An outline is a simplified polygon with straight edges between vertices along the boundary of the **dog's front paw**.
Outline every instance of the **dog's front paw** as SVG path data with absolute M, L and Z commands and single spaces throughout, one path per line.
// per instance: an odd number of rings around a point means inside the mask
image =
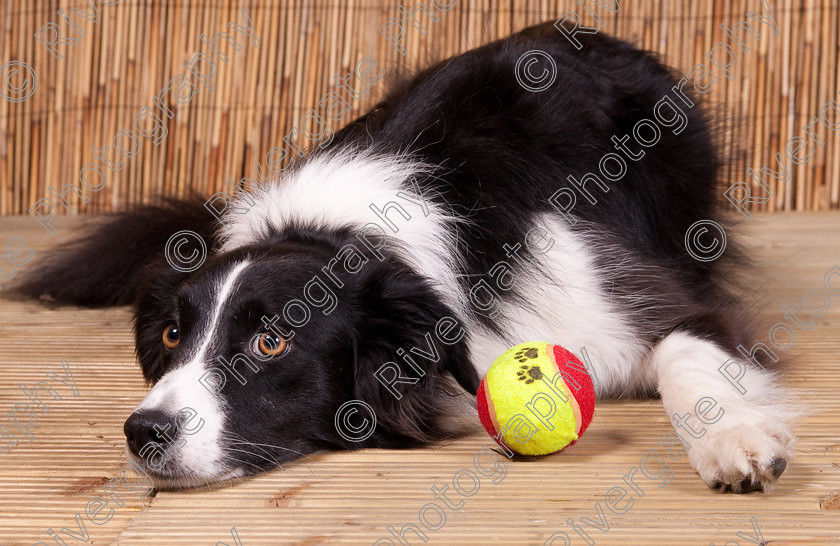
M 791 457 L 794 439 L 784 424 L 764 424 L 758 425 L 748 425 L 744 424 L 716 430 L 714 424 L 707 429 L 707 434 L 692 443 L 689 451 L 691 463 L 708 486 L 726 492 L 742 493 L 760 490 L 769 492 L 786 468 Z

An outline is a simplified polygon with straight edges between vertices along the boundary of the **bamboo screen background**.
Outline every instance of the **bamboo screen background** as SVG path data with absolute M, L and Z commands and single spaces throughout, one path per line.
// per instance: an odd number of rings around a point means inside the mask
M 255 167 L 273 147 L 291 148 L 283 139 L 313 108 L 326 120 L 320 99 L 337 87 L 332 75 L 350 73 L 361 58 L 374 58 L 391 76 L 505 36 L 531 24 L 560 18 L 567 10 L 582 11 L 574 0 L 497 2 L 486 0 L 458 0 L 449 11 L 437 11 L 438 23 L 417 15 L 429 33 L 407 28 L 404 57 L 378 31 L 391 18 L 398 17 L 399 0 L 257 0 L 246 2 L 215 0 L 68 0 L 0 0 L 0 67 L 10 61 L 25 61 L 33 70 L 38 82 L 27 101 L 0 100 L 0 215 L 23 214 L 52 187 L 79 182 L 80 169 L 97 161 L 91 148 L 109 146 L 104 155 L 115 161 L 113 138 L 121 130 L 134 129 L 134 118 L 176 74 L 196 82 L 185 67 L 197 52 L 209 52 L 199 38 L 227 30 L 242 46 L 238 51 L 223 42 L 220 47 L 230 61 L 218 63 L 212 91 L 198 83 L 199 90 L 188 103 L 178 106 L 170 95 L 165 101 L 174 115 L 167 123 L 168 136 L 155 146 L 152 138 L 140 137 L 139 151 L 118 171 L 108 173 L 107 183 L 85 203 L 67 194 L 81 214 L 115 210 L 160 194 L 183 196 L 192 189 L 203 195 L 232 190 L 225 181 L 257 176 Z M 751 21 L 762 39 L 740 33 L 750 52 L 739 51 L 731 82 L 722 77 L 704 101 L 729 127 L 718 136 L 726 162 L 720 178 L 721 189 L 748 178 L 746 169 L 776 168 L 775 153 L 784 154 L 788 138 L 804 135 L 803 127 L 838 92 L 838 24 L 840 8 L 834 0 L 769 0 L 780 32 L 775 37 L 767 25 Z M 761 0 L 621 0 L 618 14 L 593 4 L 606 23 L 602 30 L 656 52 L 681 75 L 700 62 L 718 41 L 726 41 L 719 24 L 735 25 L 749 11 L 762 12 Z M 755 210 L 822 210 L 840 207 L 840 134 L 817 124 L 816 133 L 825 143 L 807 163 L 793 167 L 790 183 L 774 182 L 775 196 Z M 77 43 L 55 46 L 64 58 L 56 59 L 33 35 L 47 23 L 55 23 Z M 332 125 L 334 131 L 368 109 L 387 89 L 384 79 L 360 100 L 349 101 L 354 109 Z M 244 34 L 225 27 L 227 22 L 245 25 L 240 8 L 245 7 L 259 39 L 258 47 Z M 88 11 L 97 8 L 94 21 L 75 14 L 70 19 L 85 35 L 81 37 L 63 17 L 73 8 Z M 7 66 L 0 82 L 22 89 L 22 71 L 11 75 Z M 298 134 L 293 141 L 306 150 L 309 141 Z M 831 123 L 840 122 L 836 112 L 830 112 Z M 121 145 L 129 149 L 129 138 L 122 138 Z

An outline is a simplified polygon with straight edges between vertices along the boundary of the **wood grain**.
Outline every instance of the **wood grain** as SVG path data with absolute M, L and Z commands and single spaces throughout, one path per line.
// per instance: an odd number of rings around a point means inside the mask
M 72 526 L 74 518 L 124 464 L 122 423 L 146 392 L 133 352 L 129 310 L 50 309 L 36 303 L 10 301 L 0 292 L 0 416 L 26 399 L 18 385 L 32 386 L 50 372 L 59 371 L 62 357 L 70 364 L 80 393 L 75 399 L 63 388 L 61 401 L 46 397 L 49 413 L 39 414 L 32 443 L 24 440 L 0 459 L 0 545 L 50 541 L 46 530 Z M 86 526 L 95 544 L 233 544 L 229 530 L 235 527 L 243 545 L 368 543 L 389 535 L 386 527 L 419 522 L 418 510 L 435 499 L 431 486 L 443 487 L 459 470 L 473 467 L 473 457 L 490 439 L 481 431 L 433 448 L 398 451 L 375 450 L 315 454 L 278 470 L 223 486 L 216 485 L 182 492 L 158 492 L 143 500 L 128 496 L 108 524 Z M 598 544 L 722 544 L 728 541 L 750 543 L 735 533 L 753 534 L 750 518 L 755 517 L 765 540 L 771 544 L 840 544 L 837 501 L 840 483 L 840 297 L 834 297 L 831 308 L 809 331 L 800 331 L 782 382 L 794 391 L 808 413 L 794 429 L 799 438 L 794 458 L 773 494 L 724 495 L 705 488 L 684 457 L 671 463 L 673 478 L 664 488 L 643 477 L 637 480 L 644 493 L 625 514 L 606 512 L 610 531 L 588 530 Z M 439 531 L 428 531 L 430 544 L 541 544 L 556 531 L 568 532 L 573 544 L 585 544 L 565 522 L 597 517 L 595 506 L 625 475 L 671 428 L 659 401 L 598 401 L 594 421 L 578 445 L 542 459 L 509 461 L 499 484 L 483 477 L 478 491 L 457 511 L 447 510 L 447 521 Z M 757 267 L 747 275 L 756 294 L 751 301 L 769 324 L 784 320 L 780 305 L 800 305 L 805 292 L 823 287 L 823 276 L 840 258 L 839 217 L 837 213 L 801 213 L 793 214 L 759 214 L 742 226 L 743 240 Z M 0 231 L 24 237 L 41 253 L 82 231 L 94 217 L 60 218 L 55 242 L 25 216 L 0 219 Z

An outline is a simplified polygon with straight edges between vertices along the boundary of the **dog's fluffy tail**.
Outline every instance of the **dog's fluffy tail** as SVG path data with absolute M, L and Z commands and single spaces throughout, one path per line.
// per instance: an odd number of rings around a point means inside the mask
M 214 218 L 198 199 L 184 201 L 168 200 L 159 205 L 146 205 L 110 215 L 89 234 L 60 248 L 51 249 L 42 260 L 36 262 L 16 285 L 11 287 L 11 291 L 18 296 L 36 298 L 61 304 L 74 304 L 92 307 L 113 306 L 133 303 L 144 277 L 144 271 L 148 265 L 163 258 L 167 242 L 172 235 L 183 230 L 193 231 L 202 238 L 208 250 L 212 248 L 216 223 Z

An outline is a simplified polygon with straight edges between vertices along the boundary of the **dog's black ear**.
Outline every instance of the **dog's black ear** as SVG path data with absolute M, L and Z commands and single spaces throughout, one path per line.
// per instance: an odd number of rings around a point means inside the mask
M 163 257 L 168 239 L 178 231 L 189 230 L 200 236 L 208 251 L 212 247 L 215 224 L 214 218 L 200 200 L 189 201 L 169 200 L 160 205 L 146 205 L 110 215 L 88 235 L 63 247 L 50 250 L 43 259 L 33 264 L 20 283 L 12 287 L 12 293 L 62 304 L 75 304 L 93 307 L 132 304 L 142 283 L 146 266 Z M 189 256 L 200 245 L 198 241 L 192 241 L 189 250 L 181 250 L 181 256 Z
M 402 447 L 420 444 L 451 435 L 451 431 L 441 426 L 449 415 L 445 414 L 461 403 L 472 403 L 471 396 L 477 393 L 479 378 L 470 361 L 466 333 L 452 311 L 432 289 L 427 281 L 403 264 L 387 261 L 365 271 L 358 294 L 362 299 L 359 312 L 365 316 L 358 323 L 354 376 L 354 397 L 370 405 L 376 413 L 377 430 L 362 447 Z M 452 376 L 466 393 L 457 388 L 447 376 Z

